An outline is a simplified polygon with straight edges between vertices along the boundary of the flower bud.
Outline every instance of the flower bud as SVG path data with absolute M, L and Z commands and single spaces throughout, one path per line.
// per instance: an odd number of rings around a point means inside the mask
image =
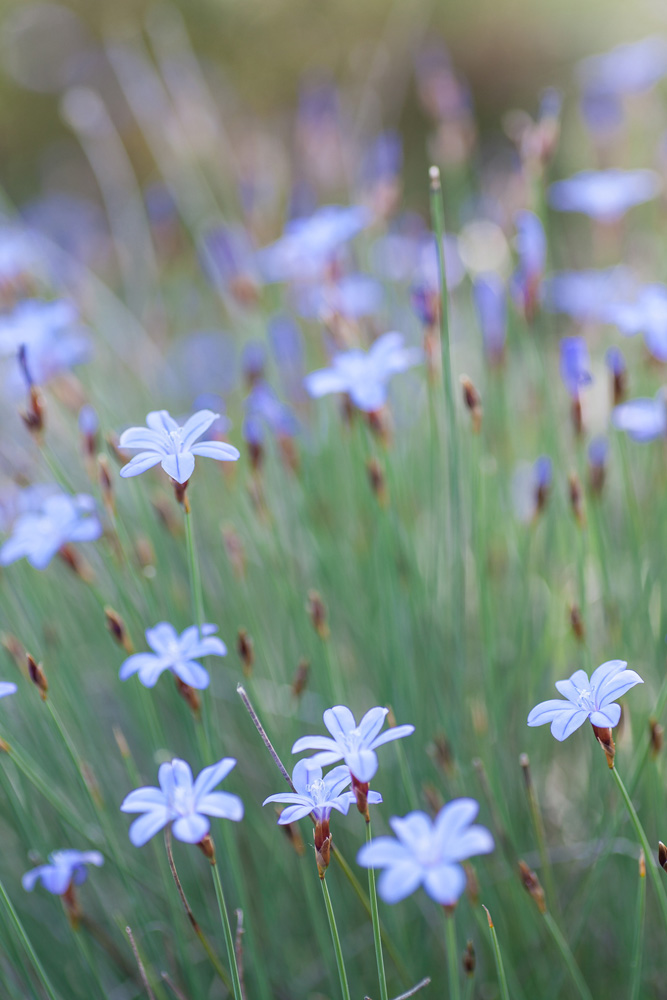
M 128 654 L 132 654 L 134 650 L 124 622 L 120 615 L 110 606 L 106 606 L 104 611 L 107 628 L 115 642 L 123 648 Z
M 610 769 L 614 767 L 615 747 L 611 728 L 592 726 L 596 738 L 601 745 L 605 752 L 608 765 Z
M 216 864 L 214 843 L 209 833 L 197 844 L 197 845 L 205 856 L 207 857 L 212 865 Z
M 476 966 L 476 956 L 472 940 L 468 940 L 463 954 L 462 961 L 463 969 L 466 976 L 470 977 L 474 974 Z
M 578 605 L 574 604 L 570 606 L 569 618 L 571 627 L 574 635 L 579 641 L 583 641 L 585 637 L 585 629 L 580 609 Z
M 568 478 L 569 488 L 569 493 L 571 508 L 576 520 L 582 528 L 585 524 L 586 518 L 583 503 L 583 494 L 580 481 L 576 473 L 571 473 Z
M 307 684 L 309 675 L 310 667 L 309 663 L 303 659 L 299 661 L 291 686 L 293 695 L 297 698 L 299 698 L 303 692 Z
M 369 482 L 372 490 L 378 500 L 381 507 L 386 507 L 388 503 L 388 494 L 384 474 L 379 462 L 376 458 L 370 458 L 366 464 L 366 468 Z
M 330 633 L 329 627 L 327 621 L 326 608 L 320 594 L 314 590 L 308 592 L 308 612 L 315 630 L 321 639 L 325 640 L 329 637 Z
M 330 853 L 332 840 L 329 827 L 329 820 L 327 819 L 316 823 L 314 830 L 314 838 L 316 853 L 316 860 L 320 879 L 324 879 L 328 867 L 330 862 Z
M 662 749 L 664 740 L 664 727 L 654 719 L 650 719 L 650 743 L 652 755 L 654 759 Z
M 356 798 L 357 808 L 359 812 L 363 815 L 367 823 L 371 821 L 368 806 L 368 800 L 369 782 L 359 782 L 352 773 L 351 777 L 352 783 L 352 790 Z
M 201 701 L 197 691 L 174 674 L 176 686 L 178 692 L 188 705 L 196 718 L 199 719 L 201 705 Z
M 536 904 L 540 913 L 545 914 L 547 909 L 544 891 L 537 876 L 524 861 L 520 860 L 518 863 L 520 877 L 525 889 Z
M 28 671 L 30 679 L 33 683 L 39 689 L 42 700 L 45 701 L 48 689 L 48 683 L 42 665 L 37 663 L 31 654 L 27 653 L 27 661 Z
M 479 433 L 481 428 L 483 412 L 480 396 L 468 376 L 462 375 L 460 379 L 463 392 L 463 397 L 466 408 L 470 411 L 472 420 L 472 429 L 474 433 Z
M 98 472 L 98 476 L 104 505 L 107 510 L 111 512 L 115 511 L 115 499 L 108 457 L 104 454 L 99 454 L 97 458 Z
M 665 870 L 667 870 L 667 846 L 661 841 L 659 841 L 658 848 L 658 858 L 660 866 Z
M 298 856 L 304 856 L 306 848 L 297 824 L 295 823 L 289 823 L 280 826 L 294 850 Z M 276 812 L 279 817 L 282 812 L 283 808 L 277 808 Z
M 254 661 L 254 644 L 252 639 L 245 628 L 240 628 L 238 632 L 237 641 L 237 651 L 243 666 L 243 672 L 246 677 L 250 677 Z
M 9 633 L 3 633 L 0 637 L 0 643 L 12 658 L 19 669 L 24 670 L 27 656 L 27 652 L 17 637 Z
M 189 480 L 183 483 L 180 483 L 173 479 L 171 480 L 174 490 L 174 495 L 178 504 L 181 505 L 185 514 L 189 515 L 191 510 L 188 496 L 186 492 L 188 486 Z

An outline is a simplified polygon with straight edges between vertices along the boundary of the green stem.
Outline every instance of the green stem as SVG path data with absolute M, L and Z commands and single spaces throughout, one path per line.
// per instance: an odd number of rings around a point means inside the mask
M 484 907 L 487 916 L 490 933 L 491 935 L 495 961 L 499 983 L 500 993 L 502 1000 L 510 1000 L 506 976 L 499 944 L 494 924 L 488 909 Z
M 12 923 L 34 968 L 37 975 L 50 999 L 51 1000 L 60 1000 L 51 983 L 33 948 L 32 944 L 7 894 L 2 882 L 0 880 L 0 898 L 3 901 Z
M 645 912 L 646 880 L 646 859 L 642 858 L 640 862 L 639 871 L 639 882 L 635 921 L 635 933 L 632 952 L 631 969 L 632 978 L 629 996 L 629 1000 L 638 1000 L 640 994 Z
M 647 869 L 650 874 L 658 899 L 659 904 L 665 925 L 667 928 L 667 899 L 664 886 L 660 878 L 651 847 L 646 834 L 633 805 L 629 794 L 615 766 L 611 769 L 631 820 L 641 843 L 645 856 Z
M 547 911 L 544 915 L 545 922 L 552 936 L 567 967 L 573 982 L 582 1000 L 592 1000 L 592 996 L 573 955 L 571 950 L 552 914 Z
M 445 910 L 445 917 L 447 961 L 449 987 L 449 1000 L 460 1000 L 461 996 L 459 971 L 458 966 L 458 952 L 454 911 L 449 911 Z
M 381 932 L 378 909 L 374 869 L 372 867 L 368 869 L 369 892 L 375 949 L 381 1000 L 388 1000 L 387 985 L 383 957 Z M 366 823 L 366 842 L 371 844 L 372 838 L 370 819 Z
M 235 1000 L 243 1000 L 243 996 L 232 933 L 225 902 L 217 862 L 211 865 L 220 915 L 223 928 L 232 978 L 233 990 Z
M 194 617 L 200 633 L 204 617 L 201 575 L 195 547 L 191 511 L 185 511 L 185 523 L 191 593 Z
M 328 918 L 339 976 L 343 1000 L 350 1000 L 350 994 L 340 940 L 330 897 L 325 879 L 320 879 L 321 886 Z

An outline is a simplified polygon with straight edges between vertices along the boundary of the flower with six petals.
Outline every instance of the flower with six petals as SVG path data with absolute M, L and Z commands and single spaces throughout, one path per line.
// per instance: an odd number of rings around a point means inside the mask
M 153 687 L 164 670 L 169 670 L 184 683 L 195 689 L 203 690 L 209 686 L 209 675 L 205 668 L 195 661 L 200 657 L 210 655 L 225 656 L 227 651 L 221 639 L 212 634 L 217 631 L 217 626 L 210 624 L 203 624 L 200 629 L 195 625 L 191 626 L 178 635 L 174 627 L 168 622 L 161 622 L 145 632 L 147 642 L 154 652 L 150 653 L 137 653 L 126 659 L 120 670 L 120 679 L 124 680 L 138 672 L 140 682 L 146 687 Z
M 27 891 L 32 891 L 39 879 L 49 892 L 55 895 L 65 895 L 72 885 L 80 885 L 87 879 L 87 871 L 84 865 L 91 864 L 100 867 L 104 862 L 103 856 L 97 851 L 80 851 L 72 849 L 53 852 L 49 855 L 47 864 L 39 865 L 23 875 L 22 880 L 23 888 Z
M 219 461 L 236 461 L 240 456 L 239 451 L 231 445 L 220 441 L 204 441 L 196 443 L 220 415 L 205 408 L 192 415 L 181 427 L 166 410 L 150 412 L 146 418 L 147 428 L 133 427 L 124 431 L 119 440 L 120 449 L 142 449 L 120 471 L 120 475 L 125 478 L 136 476 L 159 464 L 174 481 L 182 485 L 188 481 L 194 469 L 195 456 L 214 458 Z

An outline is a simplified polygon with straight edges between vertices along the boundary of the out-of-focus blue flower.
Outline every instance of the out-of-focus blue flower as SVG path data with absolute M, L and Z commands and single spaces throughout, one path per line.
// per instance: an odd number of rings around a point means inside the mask
M 264 382 L 258 382 L 253 388 L 244 401 L 245 415 L 243 430 L 244 437 L 248 443 L 259 445 L 263 442 L 265 426 L 279 438 L 287 438 L 295 436 L 298 430 L 298 424 L 294 415 L 287 405 L 280 400 L 271 386 Z
M 551 486 L 553 474 L 551 457 L 544 455 L 539 457 L 534 463 L 522 463 L 516 468 L 512 481 L 512 498 L 514 510 L 517 517 L 522 523 L 530 523 L 545 507 Z
M 653 284 L 640 289 L 634 301 L 619 302 L 609 305 L 604 312 L 604 318 L 618 327 L 624 335 L 630 336 L 643 333 L 647 347 L 653 356 L 662 362 L 667 361 L 667 286 L 660 284 Z
M 183 682 L 193 688 L 203 690 L 209 686 L 209 675 L 205 668 L 195 661 L 201 657 L 210 655 L 223 656 L 227 653 L 226 646 L 219 637 L 213 635 L 219 628 L 214 624 L 203 624 L 200 629 L 195 625 L 191 626 L 179 635 L 169 622 L 162 622 L 145 631 L 146 640 L 154 653 L 137 653 L 126 659 L 120 670 L 120 679 L 124 680 L 138 672 L 141 683 L 148 688 L 153 687 L 164 670 L 169 670 Z
M 7 565 L 24 556 L 36 569 L 44 569 L 59 550 L 69 543 L 97 540 L 102 534 L 102 526 L 96 513 L 95 500 L 87 494 L 69 495 L 58 493 L 45 497 L 38 510 L 27 512 L 19 516 L 14 525 L 13 532 L 0 549 L 0 565 Z
M 79 430 L 85 437 L 91 437 L 95 435 L 99 428 L 99 419 L 96 411 L 92 405 L 88 404 L 84 404 L 81 408 L 78 415 L 78 424 Z
M 72 885 L 81 885 L 87 878 L 87 872 L 86 865 L 91 864 L 99 867 L 103 865 L 104 861 L 102 854 L 97 851 L 80 851 L 72 849 L 52 852 L 48 858 L 48 863 L 36 867 L 22 876 L 22 887 L 27 891 L 32 891 L 39 880 L 50 893 L 57 895 L 64 895 Z
M 431 236 L 422 241 L 412 282 L 411 293 L 412 304 L 422 323 L 427 326 L 432 325 L 437 321 L 440 296 L 440 268 L 435 237 Z M 462 281 L 466 273 L 459 251 L 457 237 L 447 233 L 443 239 L 446 281 L 448 292 L 454 290 Z
M 517 231 L 516 242 L 518 265 L 512 279 L 512 293 L 523 314 L 528 318 L 534 314 L 538 299 L 540 285 L 545 268 L 547 247 L 545 234 L 541 221 L 535 213 L 525 210 L 517 214 L 515 222 Z
M 604 436 L 596 436 L 590 443 L 588 449 L 588 458 L 590 465 L 594 468 L 603 468 L 606 462 L 609 450 L 609 444 L 608 439 Z
M 403 163 L 403 148 L 400 134 L 393 129 L 380 134 L 373 141 L 365 153 L 362 160 L 362 180 L 367 185 L 372 185 L 378 182 L 385 182 L 392 181 L 400 176 Z
M 0 682 L 0 699 L 10 695 L 16 693 L 17 689 L 17 685 L 12 682 Z
M 120 470 L 120 475 L 125 478 L 141 474 L 159 463 L 167 474 L 179 484 L 187 483 L 194 469 L 195 456 L 209 457 L 219 461 L 236 461 L 241 455 L 236 448 L 224 442 L 216 441 L 204 441 L 197 444 L 198 440 L 220 415 L 205 409 L 194 413 L 181 428 L 166 410 L 150 412 L 146 418 L 147 428 L 135 427 L 125 430 L 118 441 L 121 449 L 143 449 Z
M 556 687 L 566 700 L 552 699 L 541 703 L 531 710 L 527 722 L 530 727 L 551 723 L 551 732 L 557 740 L 563 741 L 588 719 L 598 728 L 613 728 L 619 723 L 621 708 L 615 701 L 632 687 L 644 682 L 635 671 L 627 669 L 627 661 L 613 660 L 604 663 L 595 670 L 590 679 L 584 670 L 578 670 L 566 680 L 556 682 Z
M 473 297 L 482 333 L 485 351 L 491 363 L 498 363 L 503 359 L 506 338 L 507 316 L 507 298 L 504 283 L 498 274 L 490 273 L 481 276 L 475 280 L 473 287 Z
M 441 905 L 450 906 L 456 903 L 466 887 L 466 874 L 460 863 L 473 856 L 492 852 L 495 845 L 491 833 L 484 827 L 472 823 L 479 810 L 479 804 L 471 798 L 460 798 L 447 803 L 433 820 L 425 813 L 420 811 L 411 812 L 403 818 L 393 817 L 389 821 L 397 839 L 386 836 L 376 838 L 361 848 L 356 861 L 363 867 L 385 869 L 378 882 L 378 892 L 385 902 L 392 904 L 404 899 L 422 885 L 429 896 Z
M 591 383 L 592 379 L 590 372 L 590 362 L 587 345 L 583 337 L 566 337 L 561 339 L 560 346 L 560 371 L 561 377 L 569 394 L 576 399 L 582 387 Z
M 598 86 L 591 84 L 586 87 L 582 95 L 580 105 L 583 120 L 592 133 L 599 136 L 604 136 L 615 131 L 623 122 L 623 109 L 618 95 Z
M 79 323 L 77 310 L 72 303 L 62 300 L 48 302 L 32 299 L 19 303 L 11 313 L 0 317 L 0 357 L 15 359 L 10 374 L 10 388 L 21 391 L 26 385 L 16 358 L 20 348 L 25 347 L 26 365 L 32 381 L 37 384 L 42 384 L 77 365 L 89 361 L 91 354 L 91 343 L 87 332 Z
M 323 776 L 322 768 L 311 760 L 300 760 L 293 769 L 292 781 L 297 793 L 280 793 L 269 796 L 262 805 L 272 802 L 284 803 L 289 806 L 282 811 L 277 823 L 284 825 L 297 821 L 312 813 L 318 823 L 328 820 L 333 808 L 346 815 L 351 804 L 356 801 L 354 793 L 345 790 L 350 785 L 351 779 L 350 769 L 345 765 L 337 766 Z M 378 804 L 383 801 L 378 792 L 368 791 L 368 803 Z
M 330 314 L 334 314 L 350 319 L 356 319 L 377 313 L 382 305 L 384 295 L 382 284 L 365 274 L 349 274 L 334 282 L 320 283 L 297 290 L 297 306 L 299 314 L 307 319 L 319 319 Z
M 601 221 L 612 222 L 622 217 L 629 208 L 652 199 L 658 194 L 661 186 L 658 174 L 650 170 L 629 170 L 610 169 L 602 171 L 582 171 L 568 179 L 556 182 L 550 186 L 549 197 L 550 204 L 557 210 L 581 212 Z
M 324 275 L 340 248 L 371 223 L 369 211 L 362 206 L 347 207 L 331 205 L 322 207 L 309 217 L 291 220 L 286 227 L 284 234 L 279 240 L 259 251 L 255 257 L 261 273 L 267 282 L 296 281 L 319 278 Z
M 255 254 L 255 250 L 247 233 L 241 226 L 218 226 L 207 231 L 201 240 L 200 251 L 205 273 L 213 285 L 221 292 L 231 292 L 238 301 L 254 301 L 255 293 L 260 280 Z
M 304 343 L 301 331 L 297 324 L 289 317 L 284 315 L 277 315 L 271 318 L 268 328 L 268 338 L 271 348 L 286 394 L 292 399 L 303 397 L 304 356 Z
M 148 217 L 151 223 L 158 227 L 170 224 L 178 220 L 178 209 L 172 194 L 168 187 L 158 182 L 148 185 L 144 190 L 144 200 Z
M 159 787 L 142 787 L 131 792 L 124 800 L 120 807 L 122 812 L 145 814 L 132 822 L 129 831 L 129 837 L 134 846 L 141 847 L 160 830 L 171 822 L 173 835 L 185 843 L 199 843 L 209 833 L 210 825 L 208 817 L 217 817 L 237 821 L 241 820 L 244 812 L 243 803 L 238 796 L 225 792 L 213 792 L 214 788 L 229 774 L 236 764 L 236 759 L 224 758 L 215 764 L 204 768 L 193 782 L 192 770 L 187 762 L 175 757 L 171 762 L 162 764 L 158 773 Z
M 168 356 L 168 375 L 167 390 L 176 393 L 180 398 L 187 390 L 189 397 L 197 397 L 203 394 L 227 394 L 233 390 L 238 380 L 238 365 L 235 341 L 229 333 L 213 330 L 199 330 L 179 339 L 170 350 Z
M 580 323 L 602 320 L 609 305 L 631 294 L 634 286 L 631 276 L 624 267 L 616 267 L 608 269 L 557 272 L 544 282 L 544 306 L 552 312 L 564 313 Z
M 605 352 L 605 362 L 611 373 L 615 376 L 622 376 L 626 370 L 626 365 L 623 353 L 617 346 L 612 346 Z
M 639 398 L 622 403 L 614 408 L 612 415 L 612 424 L 616 429 L 626 432 L 631 439 L 640 443 L 645 443 L 667 435 L 667 409 L 663 389 L 653 398 Z
M 21 215 L 31 229 L 48 241 L 65 251 L 66 257 L 59 253 L 53 261 L 57 274 L 76 275 L 76 267 L 72 267 L 72 260 L 89 266 L 104 263 L 109 251 L 109 242 L 108 228 L 103 211 L 93 201 L 61 191 L 53 191 L 21 207 Z
M 393 375 L 407 370 L 423 360 L 423 352 L 417 347 L 405 347 L 403 335 L 396 332 L 389 332 L 378 338 L 367 353 L 357 348 L 335 355 L 331 367 L 313 372 L 306 376 L 304 383 L 310 395 L 317 398 L 327 394 L 342 392 L 348 395 L 356 407 L 367 412 L 376 412 L 386 403 L 388 382 Z
M 578 69 L 579 76 L 585 86 L 594 86 L 598 91 L 618 95 L 624 95 L 638 93 L 651 89 L 667 72 L 667 40 L 658 36 L 651 36 L 641 40 L 619 45 L 606 53 L 588 57 L 580 62 Z
M 389 710 L 381 707 L 372 708 L 364 715 L 358 726 L 351 711 L 346 706 L 336 706 L 324 712 L 323 721 L 331 736 L 306 736 L 297 740 L 292 748 L 292 753 L 298 753 L 310 749 L 319 751 L 310 758 L 311 763 L 323 767 L 344 760 L 354 778 L 361 783 L 368 783 L 376 773 L 378 765 L 375 749 L 384 744 L 414 733 L 414 726 L 408 724 L 394 727 L 380 732 Z
M 27 279 L 34 277 L 43 277 L 50 268 L 50 262 L 47 258 L 47 252 L 40 237 L 25 227 L 0 221 L 0 288 L 4 289 L 23 285 Z
M 241 367 L 246 384 L 250 387 L 263 378 L 266 361 L 266 348 L 264 342 L 257 340 L 249 340 L 243 347 L 241 358 Z

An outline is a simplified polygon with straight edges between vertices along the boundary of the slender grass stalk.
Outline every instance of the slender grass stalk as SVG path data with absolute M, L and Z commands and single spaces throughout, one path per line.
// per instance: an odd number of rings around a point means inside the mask
M 343 1000 L 350 1000 L 350 994 L 340 940 L 328 888 L 326 884 L 326 879 L 322 878 L 320 881 L 329 923 L 337 966 Z
M 475 982 L 474 975 L 470 974 L 466 976 L 463 996 L 463 1000 L 472 1000 L 474 991 Z
M 645 911 L 646 885 L 646 860 L 642 851 L 639 863 L 639 879 L 634 926 L 635 930 L 630 968 L 631 972 L 630 990 L 628 996 L 630 1000 L 639 1000 L 641 984 L 642 960 L 642 955 L 644 939 Z
M 461 995 L 459 969 L 459 961 L 454 910 L 449 910 L 445 909 L 445 921 L 446 943 L 448 977 L 449 987 L 449 1000 L 461 1000 Z
M 235 1000 L 243 1000 L 243 996 L 238 968 L 236 960 L 236 955 L 233 938 L 224 896 L 217 861 L 211 865 L 220 915 L 224 933 L 232 980 L 233 993 Z
M 592 995 L 577 964 L 573 954 L 569 946 L 552 914 L 547 910 L 544 914 L 544 921 L 552 936 L 567 967 L 575 987 L 582 1000 L 593 1000 Z
M 625 804 L 628 813 L 639 839 L 644 852 L 647 868 L 654 886 L 663 919 L 667 928 L 667 898 L 664 885 L 660 877 L 647 836 L 635 809 L 629 794 L 615 766 L 610 768 Z
M 195 544 L 191 509 L 186 509 L 184 517 L 185 525 L 191 595 L 194 618 L 200 633 L 204 617 L 202 584 L 199 564 Z
M 553 874 L 547 851 L 545 831 L 536 791 L 532 778 L 529 759 L 526 753 L 520 756 L 520 764 L 523 772 L 527 797 L 537 843 L 546 888 L 547 900 L 552 908 L 557 909 L 557 898 L 553 878 Z
M 487 916 L 489 928 L 492 940 L 495 961 L 499 983 L 500 993 L 502 1000 L 510 1000 L 507 982 L 501 953 L 497 935 L 494 924 L 489 911 L 486 906 L 482 904 Z
M 425 977 L 411 988 L 394 999 L 397 1000 L 408 1000 L 422 989 L 431 984 L 431 977 Z
M 370 867 L 368 871 L 369 895 L 377 966 L 381 1000 L 388 1000 L 387 986 L 382 949 L 382 939 L 379 918 L 374 868 Z M 369 819 L 366 823 L 366 843 L 371 843 L 372 839 L 371 824 Z
M 1 880 L 0 882 L 0 898 L 4 904 L 15 930 L 34 968 L 35 972 L 40 980 L 50 1000 L 61 1000 L 46 973 L 18 916 Z

